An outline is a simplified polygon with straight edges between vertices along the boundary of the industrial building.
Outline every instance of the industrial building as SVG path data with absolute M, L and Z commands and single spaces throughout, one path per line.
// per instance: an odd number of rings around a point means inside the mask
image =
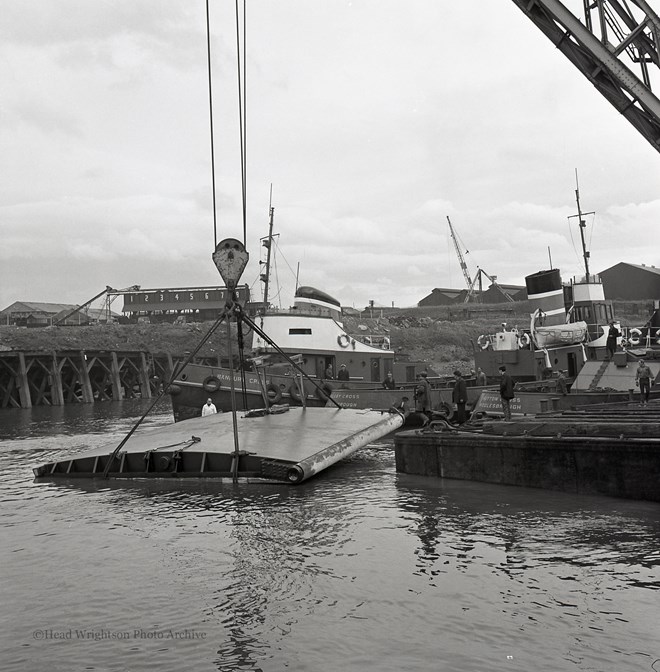
M 505 285 L 497 283 L 491 285 L 487 290 L 481 291 L 475 290 L 469 302 L 474 303 L 497 304 L 509 301 L 523 301 L 527 299 L 527 294 L 525 286 L 511 285 Z M 430 294 L 418 302 L 418 307 L 426 307 L 452 305 L 465 303 L 465 300 L 468 293 L 468 289 L 461 290 L 444 288 L 434 288 Z
M 39 327 L 50 326 L 59 323 L 63 325 L 85 325 L 103 323 L 108 321 L 108 310 L 86 307 L 80 310 L 76 310 L 79 306 L 71 304 L 17 301 L 0 312 L 0 325 L 27 327 Z M 110 321 L 117 319 L 118 315 L 110 313 Z
M 599 273 L 607 300 L 655 300 L 660 299 L 660 270 L 654 266 L 639 265 L 621 262 Z
M 217 319 L 225 308 L 229 297 L 229 293 L 226 287 L 211 286 L 213 287 L 197 287 L 158 289 L 138 289 L 134 291 L 122 291 L 124 304 L 122 312 L 129 322 L 143 321 L 154 322 L 192 321 L 199 322 Z M 249 304 L 250 294 L 248 285 L 244 285 L 237 288 L 236 292 L 239 303 L 245 305 L 247 312 L 252 312 Z

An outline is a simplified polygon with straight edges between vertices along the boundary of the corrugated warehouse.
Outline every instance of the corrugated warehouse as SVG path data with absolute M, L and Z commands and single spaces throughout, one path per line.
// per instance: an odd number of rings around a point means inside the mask
M 86 306 L 79 310 L 75 309 L 80 307 L 75 304 L 68 304 L 41 302 L 31 302 L 17 301 L 0 312 L 0 325 L 9 325 L 25 327 L 42 327 L 60 323 L 65 326 L 94 324 L 107 321 L 108 315 L 106 309 L 93 308 Z M 111 312 L 110 318 L 116 320 L 119 316 Z
M 444 288 L 434 288 L 431 294 L 427 296 L 418 302 L 418 307 L 423 307 L 449 305 L 464 302 L 465 296 L 468 290 L 460 290 Z
M 71 311 L 77 307 L 73 304 L 66 304 L 54 303 L 17 301 L 12 304 L 0 312 L 0 324 L 5 325 L 28 326 L 46 326 L 51 324 L 55 321 L 57 316 Z
M 606 298 L 612 300 L 650 300 L 660 299 L 660 270 L 654 266 L 639 265 L 621 262 L 599 273 L 603 283 L 603 287 Z

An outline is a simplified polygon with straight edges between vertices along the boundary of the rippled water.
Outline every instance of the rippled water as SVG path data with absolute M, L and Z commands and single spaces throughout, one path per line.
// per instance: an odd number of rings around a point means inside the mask
M 139 402 L 5 412 L 0 413 L 0 452 L 2 559 L 0 670 L 161 670 L 460 671 L 660 671 L 660 507 L 655 504 L 396 475 L 392 441 L 370 446 L 324 474 L 299 486 L 153 482 L 76 481 L 69 484 L 33 483 L 31 468 L 64 451 L 81 450 L 121 438 L 142 411 Z M 171 412 L 163 407 L 149 422 L 153 427 L 171 422 Z

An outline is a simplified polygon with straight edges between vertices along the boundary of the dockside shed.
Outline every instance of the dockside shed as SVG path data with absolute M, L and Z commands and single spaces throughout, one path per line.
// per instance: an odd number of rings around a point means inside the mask
M 602 281 L 605 298 L 612 300 L 654 300 L 660 298 L 660 270 L 654 266 L 639 265 L 621 262 L 599 273 Z

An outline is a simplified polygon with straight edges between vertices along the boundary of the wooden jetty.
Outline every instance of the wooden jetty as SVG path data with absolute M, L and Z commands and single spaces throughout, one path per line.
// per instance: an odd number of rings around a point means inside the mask
M 44 352 L 0 351 L 0 408 L 30 408 L 34 406 L 55 406 L 76 403 L 89 403 L 127 398 L 150 398 L 156 394 L 163 382 L 169 380 L 173 369 L 181 360 L 168 354 L 152 354 L 144 351 L 77 350 Z
M 34 468 L 34 475 L 38 480 L 112 477 L 122 479 L 167 478 L 209 478 L 236 481 L 301 483 L 362 447 L 400 428 L 404 421 L 403 414 L 365 410 L 321 408 L 281 407 L 275 411 L 249 412 L 237 418 L 236 436 L 233 430 L 232 413 L 222 413 L 181 421 L 165 427 L 134 433 L 117 452 L 117 444 L 106 445 L 87 453 L 67 456 L 57 461 Z
M 562 412 L 543 414 L 507 422 L 491 419 L 473 426 L 454 427 L 445 422 L 437 422 L 424 429 L 400 432 L 395 437 L 396 468 L 399 472 L 444 478 L 460 479 L 547 489 L 583 494 L 593 494 L 660 502 L 660 402 L 652 401 L 645 407 L 637 403 L 593 405 Z

